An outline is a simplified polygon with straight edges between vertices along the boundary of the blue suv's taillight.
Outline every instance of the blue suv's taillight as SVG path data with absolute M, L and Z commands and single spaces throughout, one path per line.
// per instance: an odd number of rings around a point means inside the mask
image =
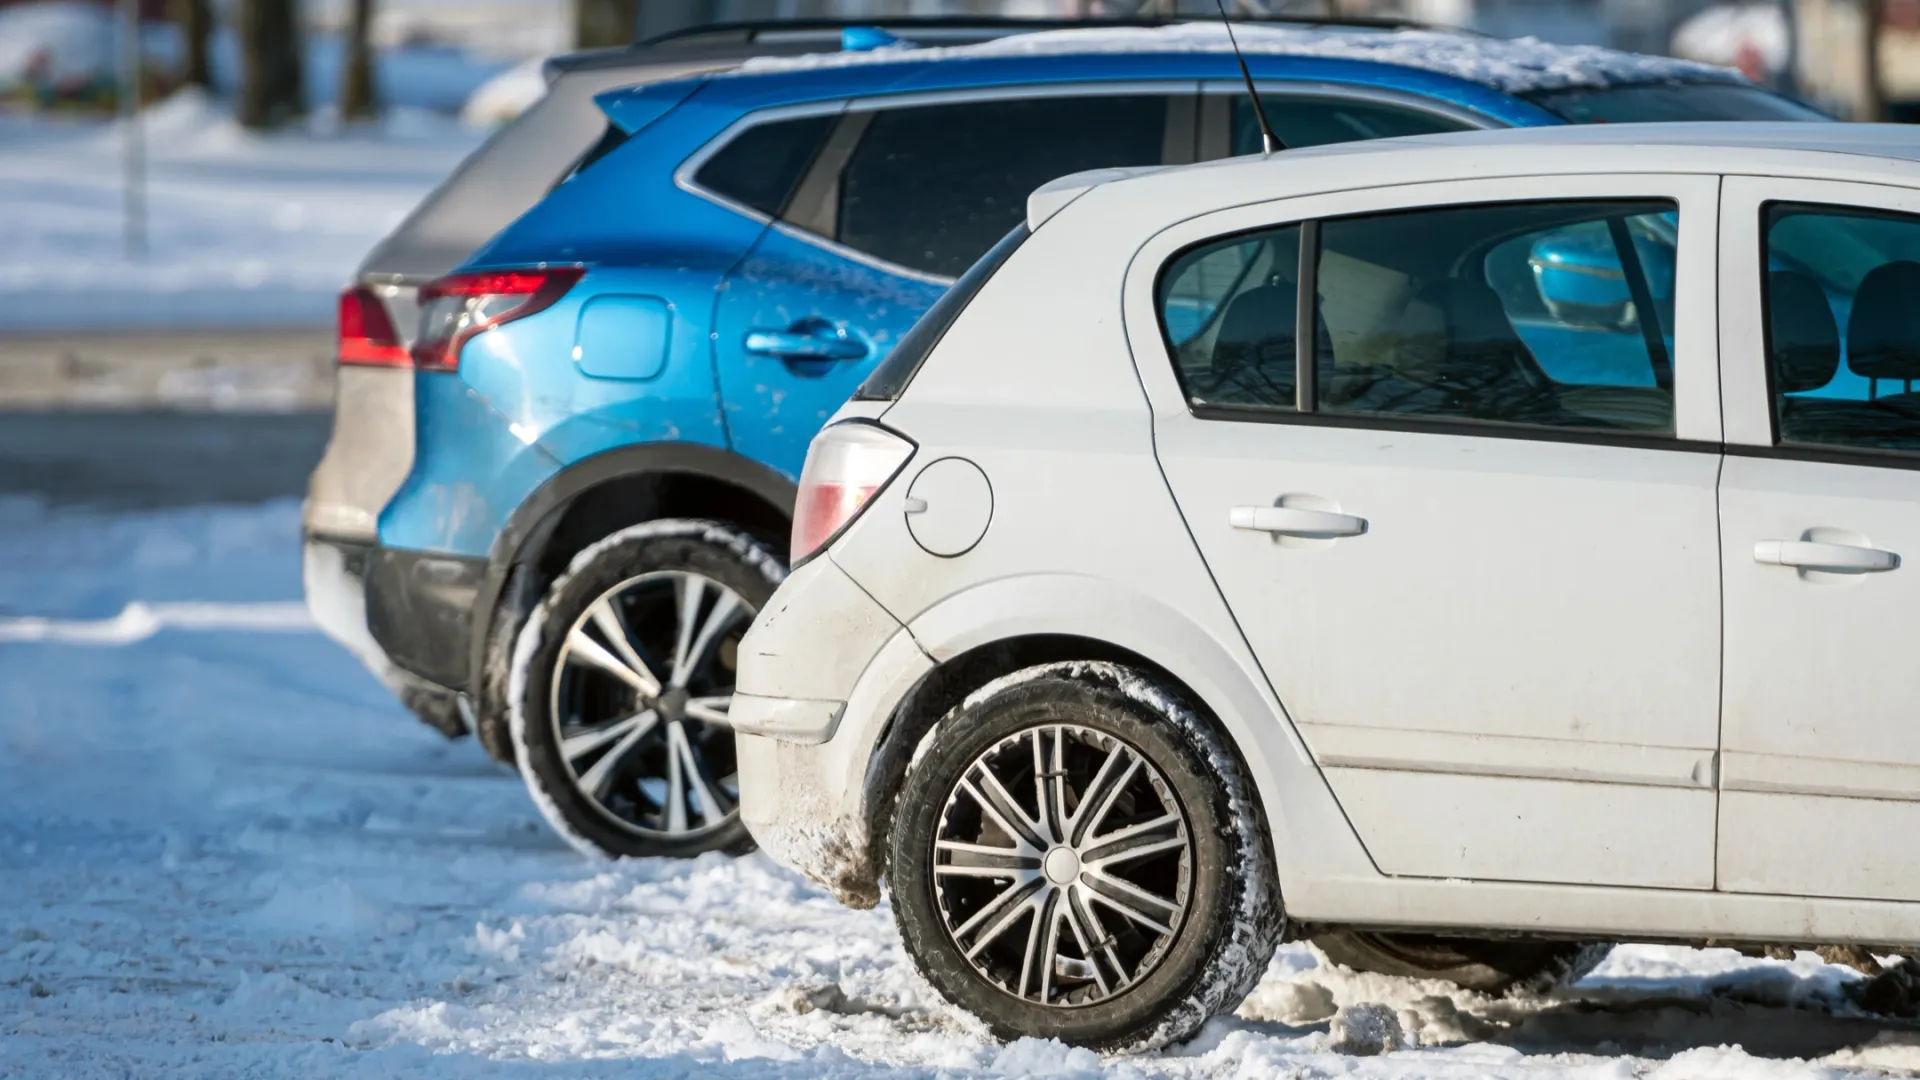
M 434 280 L 420 291 L 420 331 L 411 352 L 415 367 L 424 371 L 457 371 L 461 350 L 470 339 L 486 331 L 543 310 L 557 301 L 584 275 L 584 267 L 572 266 L 458 273 Z

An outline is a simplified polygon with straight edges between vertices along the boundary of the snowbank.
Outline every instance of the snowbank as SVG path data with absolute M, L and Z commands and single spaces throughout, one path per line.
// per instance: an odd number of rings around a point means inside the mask
M 548 86 L 542 73 L 544 58 L 537 57 L 525 61 L 489 79 L 470 95 L 461 110 L 461 121 L 468 126 L 482 128 L 498 126 L 515 118 L 545 95 Z
M 1656 82 L 1728 82 L 1742 79 L 1738 72 L 1702 63 L 1626 53 L 1596 46 L 1555 45 L 1532 38 L 1506 40 L 1442 31 L 1401 31 L 1381 32 L 1244 24 L 1234 28 L 1240 48 L 1249 54 L 1364 60 L 1425 70 L 1482 83 L 1512 93 L 1565 88 Z M 751 59 L 737 70 L 739 74 L 797 71 L 910 61 L 1045 56 L 1091 53 L 1228 53 L 1232 49 L 1225 27 L 1216 22 L 1194 22 L 1156 28 L 1070 29 L 1021 34 L 972 45 L 920 49 L 904 47 Z
M 332 323 L 334 297 L 366 252 L 485 137 L 449 117 L 411 109 L 390 109 L 379 127 L 332 131 L 323 115 L 306 129 L 263 135 L 240 129 L 222 103 L 185 91 L 145 110 L 142 121 L 147 152 L 148 253 L 130 260 L 123 247 L 122 137 L 118 124 L 0 116 L 0 290 L 10 301 L 0 309 L 0 334 L 62 328 L 328 327 Z

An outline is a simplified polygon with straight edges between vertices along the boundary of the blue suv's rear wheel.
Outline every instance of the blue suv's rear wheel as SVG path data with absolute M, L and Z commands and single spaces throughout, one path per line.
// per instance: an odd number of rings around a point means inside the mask
M 751 843 L 738 817 L 738 779 L 727 709 L 733 690 L 738 641 L 785 574 L 779 562 L 762 545 L 738 530 L 713 522 L 661 521 L 624 530 L 583 551 L 553 586 L 517 641 L 509 690 L 512 738 L 521 773 L 543 814 L 577 849 L 610 856 L 689 856 L 710 850 L 740 850 Z

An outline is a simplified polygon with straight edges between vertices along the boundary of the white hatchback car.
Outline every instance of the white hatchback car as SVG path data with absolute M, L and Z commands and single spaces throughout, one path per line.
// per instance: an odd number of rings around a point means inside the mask
M 935 988 L 999 1032 L 1117 1048 L 1177 1040 L 1245 995 L 1284 933 L 1311 936 L 1343 963 L 1494 988 L 1574 967 L 1591 939 L 1920 946 L 1920 571 L 1901 562 L 1920 551 L 1920 146 L 1912 128 L 1744 124 L 1540 129 L 1369 142 L 1188 167 L 1070 176 L 1033 194 L 1028 220 L 923 320 L 813 446 L 803 475 L 792 572 L 744 639 L 732 720 L 739 734 L 744 819 L 764 849 L 856 904 L 874 904 L 884 875 L 906 946 Z

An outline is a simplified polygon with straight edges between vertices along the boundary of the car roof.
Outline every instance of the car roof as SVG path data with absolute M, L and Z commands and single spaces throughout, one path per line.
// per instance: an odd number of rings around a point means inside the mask
M 1391 186 L 1483 177 L 1572 175 L 1617 172 L 1736 173 L 1920 185 L 1920 135 L 1907 125 L 1773 122 L 1683 122 L 1492 129 L 1343 143 L 1180 166 L 1130 170 L 1096 170 L 1050 181 L 1029 197 L 1029 227 L 1034 228 L 1094 188 L 1111 188 L 1113 196 L 1150 218 L 1178 219 L 1245 202 L 1251 186 L 1262 201 L 1372 186 Z M 1383 177 L 1382 182 L 1356 181 L 1356 177 Z M 1581 153 L 1554 153 L 1572 147 Z
M 653 86 L 730 71 L 746 61 L 793 60 L 805 69 L 823 49 L 838 49 L 843 29 L 855 26 L 883 29 L 937 47 L 913 51 L 917 60 L 1017 35 L 1030 37 L 1067 25 L 1065 20 L 935 16 L 857 20 L 797 20 L 702 25 L 625 47 L 579 51 L 550 58 L 543 67 L 549 87 L 544 97 L 475 152 L 367 255 L 359 270 L 360 279 L 383 283 L 418 282 L 445 272 L 541 199 L 605 129 L 606 117 L 591 104 L 596 95 L 618 99 L 621 87 L 640 95 Z M 1399 20 L 1335 19 L 1287 19 L 1304 27 L 1380 27 L 1413 25 Z M 766 87 L 780 103 L 823 96 L 818 87 Z M 1114 20 L 1105 30 L 1165 26 L 1167 19 Z M 1269 27 L 1235 21 L 1245 33 Z M 865 70 L 857 81 L 870 85 L 874 70 Z
M 1232 38 L 1218 21 L 1195 21 L 1156 27 L 1107 27 L 1055 30 L 1008 36 L 974 44 L 931 48 L 893 48 L 753 58 L 714 80 L 716 84 L 753 77 L 838 74 L 847 92 L 869 91 L 934 66 L 971 61 L 1054 61 L 1066 57 L 1132 57 L 1145 64 L 1175 56 L 1229 57 L 1236 44 L 1253 67 L 1268 58 L 1338 59 L 1423 71 L 1516 94 L 1545 90 L 1659 83 L 1746 82 L 1732 69 L 1671 58 L 1639 55 L 1596 46 L 1551 44 L 1531 38 L 1508 40 L 1449 30 L 1253 24 L 1235 24 Z M 1237 69 L 1221 69 L 1222 76 L 1237 75 Z

